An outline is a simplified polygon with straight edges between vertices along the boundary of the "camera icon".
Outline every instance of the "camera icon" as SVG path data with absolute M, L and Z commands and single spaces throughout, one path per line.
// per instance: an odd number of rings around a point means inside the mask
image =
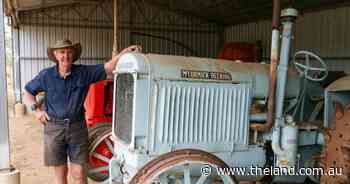
M 201 166 L 201 174 L 205 176 L 207 176 L 211 175 L 212 171 L 212 167 L 208 164 L 205 164 L 205 166 L 204 164 L 202 168 Z

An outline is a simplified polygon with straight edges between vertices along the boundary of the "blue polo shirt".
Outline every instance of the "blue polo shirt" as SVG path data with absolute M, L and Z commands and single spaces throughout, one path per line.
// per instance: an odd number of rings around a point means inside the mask
M 55 118 L 63 119 L 68 118 L 78 120 L 84 119 L 84 109 L 83 104 L 88 91 L 89 85 L 95 82 L 106 79 L 106 74 L 103 63 L 99 65 L 72 65 L 71 72 L 65 79 L 59 75 L 58 71 L 57 66 L 52 67 L 44 69 L 36 76 L 30 81 L 26 84 L 25 89 L 30 93 L 35 96 L 40 92 L 44 91 L 46 95 L 44 103 L 44 108 L 50 117 Z

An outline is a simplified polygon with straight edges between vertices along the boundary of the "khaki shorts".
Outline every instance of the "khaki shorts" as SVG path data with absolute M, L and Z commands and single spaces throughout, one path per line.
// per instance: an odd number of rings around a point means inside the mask
M 88 153 L 88 131 L 85 122 L 59 122 L 55 122 L 49 121 L 44 127 L 44 164 L 47 166 L 56 166 L 63 165 L 67 163 L 67 157 L 69 158 L 70 162 L 82 165 L 86 165 L 87 161 Z

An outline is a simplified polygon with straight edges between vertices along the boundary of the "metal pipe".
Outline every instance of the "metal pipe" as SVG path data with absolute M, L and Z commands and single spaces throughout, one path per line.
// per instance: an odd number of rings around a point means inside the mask
M 13 37 L 12 42 L 12 48 L 13 50 L 12 54 L 14 59 L 13 68 L 13 72 L 12 77 L 13 75 L 13 80 L 14 94 L 16 103 L 22 103 L 22 94 L 21 96 L 22 91 L 21 86 L 21 82 L 20 63 L 20 59 L 19 34 L 19 29 L 15 28 L 11 28 Z
M 163 27 L 165 28 L 150 27 L 146 27 L 146 26 L 142 24 L 134 26 L 128 25 L 127 21 L 124 25 L 119 24 L 118 29 L 121 30 L 144 31 L 153 32 L 159 32 L 180 33 L 187 33 L 196 34 L 194 33 L 203 34 L 216 34 L 217 32 L 212 30 L 206 29 L 208 30 L 195 30 L 191 28 L 187 28 L 180 25 L 176 25 L 172 27 L 178 27 L 176 28 L 171 28 Z M 21 22 L 21 25 L 33 26 L 44 27 L 55 27 L 74 28 L 95 29 L 99 30 L 100 29 L 105 29 L 110 30 L 108 29 L 113 29 L 113 26 L 101 25 L 79 25 L 60 23 L 54 23 L 56 24 L 48 23 L 37 23 Z
M 285 120 L 283 116 L 284 102 L 286 88 L 288 68 L 289 58 L 291 45 L 292 33 L 292 27 L 295 20 L 297 16 L 297 11 L 294 9 L 284 9 L 282 15 L 284 19 L 282 24 L 283 29 L 281 49 L 280 62 L 278 66 L 277 80 L 276 106 L 275 123 L 272 136 L 272 148 L 274 152 L 277 156 L 277 165 L 285 167 L 286 166 L 292 166 L 295 164 L 297 145 L 296 141 L 298 133 L 298 129 L 295 125 L 291 117 L 288 117 L 286 120 L 288 124 L 285 126 Z
M 253 122 L 265 122 L 267 118 L 267 113 L 253 113 L 255 114 L 251 114 L 250 117 L 250 121 Z
M 118 23 L 119 17 L 119 13 L 118 0 L 114 0 L 114 15 L 113 19 L 114 23 L 114 35 L 113 50 L 112 55 L 114 55 L 118 54 L 119 50 L 119 44 L 118 46 L 119 40 L 119 27 Z
M 273 31 L 274 29 L 279 30 L 280 22 L 281 5 L 281 1 L 279 0 L 273 0 L 273 12 L 272 23 L 272 27 Z
M 275 130 L 273 131 L 271 141 L 272 139 L 271 145 L 273 152 L 280 157 L 284 157 L 286 154 L 285 150 L 284 150 L 281 148 L 279 140 L 280 140 L 281 134 L 281 127 L 279 126 L 280 127 L 275 127 Z
M 49 61 L 49 58 L 47 57 L 21 57 L 17 58 L 22 62 L 23 61 L 45 61 L 45 60 Z M 97 60 L 102 61 L 100 60 L 106 61 L 110 58 L 107 57 L 80 57 L 81 62 L 83 60 L 90 60 L 95 61 Z
M 274 123 L 275 97 L 276 88 L 277 74 L 277 67 L 279 60 L 278 61 L 279 45 L 279 30 L 280 22 L 281 4 L 280 0 L 273 0 L 273 8 L 272 29 L 271 51 L 270 73 L 269 78 L 269 88 L 268 103 L 268 107 L 267 122 L 264 124 L 255 124 L 251 126 L 253 129 L 261 132 L 265 132 L 270 130 L 273 127 Z
M 275 115 L 275 119 L 281 119 L 283 115 L 283 107 L 285 95 L 287 79 L 288 65 L 289 61 L 290 49 L 291 45 L 292 29 L 293 22 L 289 21 L 282 22 L 283 26 L 283 31 L 281 49 L 280 62 L 278 66 L 278 71 L 277 75 L 278 77 L 276 97 L 276 102 L 275 107 L 276 105 Z

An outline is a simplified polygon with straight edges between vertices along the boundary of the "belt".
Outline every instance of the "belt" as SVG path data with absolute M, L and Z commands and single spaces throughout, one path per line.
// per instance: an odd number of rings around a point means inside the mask
M 50 118 L 49 122 L 50 120 L 50 122 L 59 123 L 65 123 L 80 122 L 84 120 L 80 118 L 63 118 L 65 119 L 59 118 Z

